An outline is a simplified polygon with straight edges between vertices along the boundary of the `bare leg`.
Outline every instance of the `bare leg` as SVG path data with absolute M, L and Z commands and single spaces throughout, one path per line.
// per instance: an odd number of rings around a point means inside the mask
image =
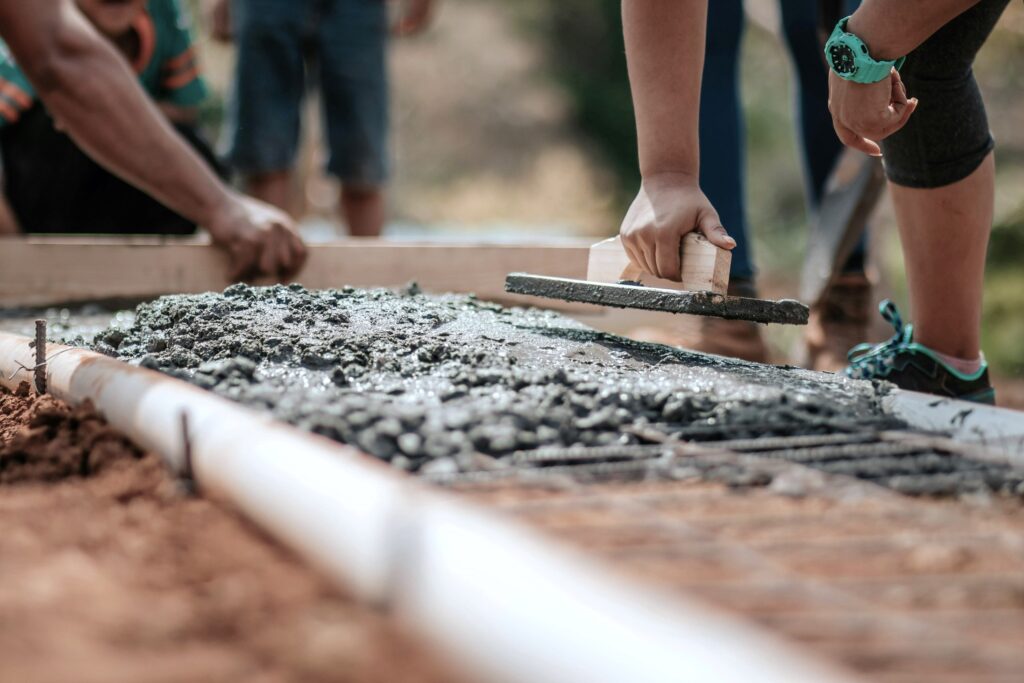
M 291 214 L 291 171 L 286 170 L 265 173 L 249 176 L 246 180 L 246 188 L 249 194 L 261 200 L 271 204 Z
M 976 359 L 980 353 L 980 333 L 983 280 L 987 248 L 994 212 L 994 161 L 991 153 L 976 170 L 965 179 L 941 188 L 917 189 L 890 184 L 902 242 L 915 330 L 915 340 L 938 352 L 964 359 Z
M 382 231 L 385 219 L 385 205 L 383 189 L 377 187 L 343 187 L 341 194 L 341 211 L 351 236 L 362 237 L 379 237 Z

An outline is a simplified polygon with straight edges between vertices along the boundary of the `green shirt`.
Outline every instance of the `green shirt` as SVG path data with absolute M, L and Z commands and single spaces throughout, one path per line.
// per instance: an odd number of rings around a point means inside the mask
M 138 55 L 130 62 L 142 86 L 154 100 L 184 107 L 198 106 L 207 96 L 207 88 L 199 72 L 191 36 L 189 16 L 178 0 L 149 0 L 146 7 L 133 24 L 132 29 L 136 34 L 139 46 Z M 15 62 L 6 45 L 0 40 L 0 127 L 13 123 L 34 104 L 36 97 L 34 89 L 20 68 Z

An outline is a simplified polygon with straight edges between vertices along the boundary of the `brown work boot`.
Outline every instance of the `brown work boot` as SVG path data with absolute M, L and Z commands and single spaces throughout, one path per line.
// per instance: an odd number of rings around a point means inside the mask
M 747 321 L 731 320 L 708 316 L 679 315 L 674 317 L 672 327 L 657 328 L 649 327 L 637 328 L 627 335 L 636 340 L 665 344 L 696 351 L 757 362 L 768 362 L 768 350 L 759 324 Z M 742 280 L 731 282 L 728 289 L 728 295 L 756 298 L 756 289 L 751 281 Z
M 810 317 L 804 336 L 803 357 L 798 359 L 798 364 L 813 370 L 839 372 L 849 364 L 847 354 L 855 345 L 868 341 L 872 286 L 867 276 L 862 273 L 842 274 L 832 286 L 821 303 L 811 308 Z

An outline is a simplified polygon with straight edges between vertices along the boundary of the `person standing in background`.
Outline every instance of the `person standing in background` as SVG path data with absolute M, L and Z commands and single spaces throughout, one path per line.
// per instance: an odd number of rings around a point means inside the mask
M 382 0 L 214 0 L 213 19 L 215 38 L 235 40 L 238 55 L 229 110 L 229 165 L 241 175 L 248 193 L 287 211 L 292 205 L 293 170 L 299 143 L 302 106 L 310 81 L 315 81 L 320 88 L 325 133 L 330 152 L 326 171 L 341 182 L 340 213 L 352 236 L 380 236 L 385 220 L 384 186 L 388 177 L 388 86 L 386 48 L 389 29 L 388 3 Z M 436 0 L 408 0 L 401 3 L 400 17 L 390 29 L 395 35 L 413 35 L 429 25 Z

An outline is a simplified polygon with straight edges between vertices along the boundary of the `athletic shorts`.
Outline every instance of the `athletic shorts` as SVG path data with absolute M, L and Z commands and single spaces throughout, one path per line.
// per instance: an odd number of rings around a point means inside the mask
M 382 185 L 387 177 L 388 92 L 386 58 L 388 23 L 385 0 L 232 0 L 234 31 L 238 52 L 234 86 L 229 111 L 229 164 L 245 175 L 292 169 L 299 141 L 302 103 L 309 84 L 318 84 L 323 106 L 323 126 L 330 152 L 327 171 L 345 183 L 371 187 Z
M 969 176 L 995 147 L 989 127 L 984 104 L 972 67 L 976 55 L 994 28 L 1009 0 L 982 0 L 977 4 L 949 22 L 909 55 L 900 72 L 909 96 L 919 98 L 919 106 L 904 128 L 882 141 L 884 165 L 889 179 L 897 185 L 918 188 L 933 188 L 952 184 Z

